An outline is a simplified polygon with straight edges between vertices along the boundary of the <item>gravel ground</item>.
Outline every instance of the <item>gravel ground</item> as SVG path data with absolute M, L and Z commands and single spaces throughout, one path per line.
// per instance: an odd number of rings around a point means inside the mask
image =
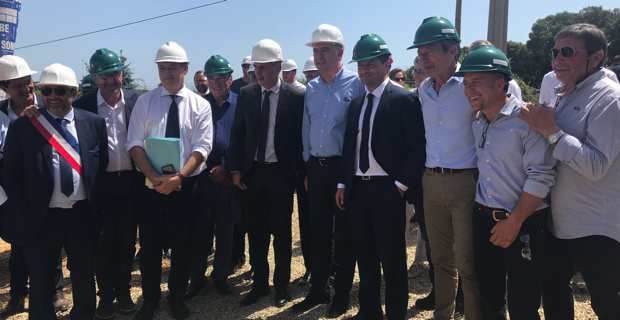
M 268 296 L 255 305 L 244 307 L 239 306 L 240 299 L 250 289 L 251 283 L 249 271 L 251 267 L 247 264 L 230 277 L 231 283 L 234 287 L 234 293 L 230 296 L 222 296 L 216 293 L 213 287 L 209 286 L 204 295 L 198 296 L 187 303 L 192 311 L 191 319 L 211 319 L 224 320 L 257 319 L 328 319 L 324 317 L 327 310 L 327 305 L 320 306 L 300 315 L 296 315 L 289 310 L 294 303 L 302 300 L 308 287 L 301 287 L 295 282 L 290 285 L 290 290 L 293 300 L 281 308 L 273 307 L 272 296 Z M 419 312 L 413 308 L 414 301 L 424 296 L 430 291 L 430 285 L 423 266 L 418 265 L 410 272 L 409 289 L 409 319 L 432 319 L 432 312 Z M 9 298 L 8 289 L 8 247 L 5 243 L 0 241 L 0 307 L 4 307 Z M 597 319 L 590 307 L 590 299 L 582 284 L 578 280 L 577 285 L 578 289 L 575 298 L 575 320 Z M 296 211 L 293 217 L 293 248 L 292 277 L 293 281 L 302 276 L 305 271 L 300 246 Z M 357 295 L 359 280 L 356 274 L 352 295 L 352 307 L 348 313 L 337 319 L 347 319 L 357 313 Z M 141 302 L 140 276 L 138 271 L 133 271 L 133 276 L 131 294 L 135 301 Z M 411 265 L 415 252 L 415 236 L 408 236 L 408 260 Z M 167 320 L 171 319 L 163 299 L 155 319 Z M 11 317 L 6 320 L 27 320 L 27 314 L 23 313 Z M 165 260 L 164 265 L 165 274 L 164 281 L 167 276 L 169 261 Z M 167 285 L 162 283 L 162 297 L 166 295 Z M 70 289 L 68 285 L 65 291 L 68 299 L 71 299 Z M 132 316 L 119 316 L 114 319 L 127 320 Z M 62 313 L 59 318 L 68 320 L 68 313 Z M 64 270 L 65 282 L 69 282 L 67 269 Z M 273 269 L 273 257 L 270 250 L 270 264 Z

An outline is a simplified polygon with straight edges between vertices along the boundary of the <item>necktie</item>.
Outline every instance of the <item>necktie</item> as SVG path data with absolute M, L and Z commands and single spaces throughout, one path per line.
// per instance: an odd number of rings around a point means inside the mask
M 359 163 L 359 167 L 362 173 L 366 173 L 369 168 L 369 146 L 370 124 L 370 120 L 372 112 L 373 106 L 373 100 L 374 96 L 371 94 L 367 94 L 367 103 L 365 111 L 363 116 L 362 131 L 362 137 L 360 146 Z
M 257 158 L 257 162 L 265 162 L 265 154 L 267 135 L 269 123 L 270 105 L 270 101 L 269 97 L 272 92 L 270 91 L 265 91 L 261 108 L 260 118 L 259 125 L 259 136 Z
M 180 138 L 179 117 L 178 106 L 175 99 L 178 96 L 174 95 L 170 95 L 172 101 L 170 105 L 167 118 L 166 125 L 165 137 Z
M 71 165 L 69 163 L 64 157 L 59 154 L 59 161 L 60 179 L 61 191 L 64 195 L 68 197 L 72 195 L 74 190 L 73 174 Z M 60 118 L 55 119 L 59 125 L 61 129 L 61 133 L 67 142 L 75 149 L 77 144 L 71 133 L 66 129 L 65 124 L 67 120 Z

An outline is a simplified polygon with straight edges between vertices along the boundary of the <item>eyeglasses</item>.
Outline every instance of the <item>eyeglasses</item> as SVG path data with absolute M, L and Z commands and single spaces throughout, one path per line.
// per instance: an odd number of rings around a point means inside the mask
M 67 92 L 67 88 L 61 87 L 53 87 L 55 88 L 49 87 L 44 87 L 40 89 L 43 96 L 50 96 L 52 93 L 53 92 L 58 96 L 64 96 Z
M 565 58 L 571 58 L 575 56 L 577 52 L 582 51 L 577 49 L 576 48 L 567 46 L 568 47 L 563 47 L 558 49 L 556 48 L 552 48 L 551 51 L 551 55 L 552 59 L 555 59 L 560 55 Z
M 405 78 L 403 77 L 395 77 L 394 80 L 395 81 L 399 82 L 404 81 L 405 81 Z
M 244 69 L 248 69 L 250 66 L 250 64 L 243 64 L 242 67 Z

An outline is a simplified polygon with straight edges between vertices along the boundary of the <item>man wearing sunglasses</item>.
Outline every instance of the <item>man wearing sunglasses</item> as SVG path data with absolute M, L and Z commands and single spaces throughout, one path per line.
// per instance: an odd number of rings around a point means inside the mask
M 35 95 L 35 86 L 31 76 L 37 72 L 31 70 L 25 60 L 20 57 L 12 55 L 7 55 L 0 58 L 0 86 L 8 95 L 8 99 L 0 102 L 0 110 L 11 122 L 18 119 L 27 107 L 33 104 L 43 108 L 44 103 L 43 98 Z M 24 300 L 27 294 L 27 286 L 29 274 L 25 259 L 23 246 L 12 244 L 9 260 L 10 284 L 10 299 L 4 310 L 0 313 L 0 317 L 6 317 L 24 311 Z M 64 298 L 62 282 L 62 266 L 60 258 L 57 263 L 55 276 L 56 290 L 54 294 L 54 306 L 57 311 L 63 311 L 68 309 L 68 301 Z M 10 242 L 12 230 L 0 230 L 4 239 Z M 2 142 L 6 137 L 8 122 L 3 128 L 2 135 Z M 2 162 L 0 160 L 0 171 Z
M 237 103 L 237 95 L 230 91 L 233 70 L 227 60 L 218 54 L 209 58 L 205 64 L 204 71 L 206 75 L 209 92 L 206 97 L 212 108 L 212 115 L 214 127 L 214 140 L 213 149 L 206 160 L 207 168 L 199 177 L 201 206 L 197 224 L 201 226 L 194 231 L 192 239 L 193 251 L 195 256 L 190 277 L 191 282 L 186 297 L 190 298 L 196 296 L 206 285 L 205 273 L 207 268 L 208 257 L 212 250 L 214 235 L 216 239 L 215 257 L 211 277 L 218 293 L 226 295 L 233 293 L 227 279 L 231 271 L 232 258 L 233 228 L 240 216 L 240 205 L 231 181 L 230 173 L 227 168 L 226 153 L 230 139 L 230 135 Z
M 478 46 L 466 56 L 458 73 L 464 77 L 464 92 L 474 110 L 478 110 L 472 126 L 477 149 L 479 176 L 476 191 L 476 201 L 473 212 L 474 222 L 474 251 L 475 263 L 480 285 L 481 319 L 506 319 L 506 301 L 511 319 L 537 319 L 541 298 L 545 241 L 547 236 L 546 225 L 550 212 L 548 203 L 544 200 L 555 180 L 555 161 L 548 150 L 548 144 L 542 136 L 535 132 L 518 116 L 524 103 L 517 97 L 510 94 L 509 83 L 512 77 L 509 61 L 505 54 L 493 46 Z
M 40 84 L 46 106 L 36 118 L 20 118 L 11 123 L 5 148 L 4 179 L 9 199 L 20 199 L 10 203 L 11 227 L 16 231 L 13 241 L 24 245 L 26 258 L 30 273 L 29 319 L 56 319 L 51 293 L 54 289 L 55 268 L 62 248 L 66 250 L 70 266 L 73 295 L 73 306 L 70 317 L 74 319 L 92 319 L 95 313 L 94 252 L 96 237 L 96 227 L 93 206 L 96 202 L 96 186 L 108 163 L 108 156 L 106 126 L 104 119 L 91 113 L 72 107 L 78 88 L 78 84 L 74 71 L 62 64 L 53 64 L 42 70 Z
M 523 117 L 532 128 L 548 139 L 553 157 L 557 160 L 558 181 L 551 192 L 552 220 L 551 231 L 547 253 L 549 259 L 543 300 L 547 319 L 573 319 L 572 294 L 568 283 L 575 270 L 581 271 L 591 296 L 592 307 L 599 319 L 620 319 L 620 216 L 620 137 L 620 85 L 609 79 L 601 68 L 606 58 L 608 41 L 604 33 L 592 24 L 575 24 L 564 28 L 555 37 L 555 43 L 552 51 L 552 67 L 563 86 L 559 91 L 555 108 L 539 105 L 530 105 L 522 111 Z
M 116 301 L 116 311 L 125 314 L 135 311 L 135 305 L 130 296 L 131 271 L 136 234 L 135 215 L 132 207 L 134 203 L 138 186 L 141 181 L 134 167 L 126 147 L 127 139 L 127 131 L 132 110 L 139 95 L 136 91 L 123 89 L 123 73 L 124 65 L 120 57 L 114 52 L 106 48 L 95 50 L 89 61 L 89 70 L 97 89 L 75 101 L 74 107 L 100 115 L 106 120 L 108 140 L 108 165 L 97 189 L 98 199 L 102 200 L 99 204 L 99 234 L 97 256 L 97 281 L 101 297 L 96 313 L 97 319 L 110 319 L 114 317 L 115 310 L 114 301 Z
M 238 95 L 240 91 L 241 88 L 251 83 L 252 82 L 250 78 L 249 72 L 251 68 L 252 63 L 251 62 L 251 56 L 247 56 L 243 58 L 241 65 L 243 76 L 234 80 L 231 85 L 231 89 L 230 90 L 234 93 Z

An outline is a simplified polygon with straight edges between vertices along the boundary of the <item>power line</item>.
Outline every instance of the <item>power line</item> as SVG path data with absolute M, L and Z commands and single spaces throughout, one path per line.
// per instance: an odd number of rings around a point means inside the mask
M 128 26 L 145 22 L 183 13 L 194 10 L 200 9 L 206 7 L 216 5 L 227 1 L 229 0 L 221 0 L 212 2 L 197 6 L 164 14 L 135 21 L 96 30 L 55 39 L 31 44 L 15 48 L 15 50 L 29 48 L 48 44 L 62 41 L 70 39 L 78 38 L 101 32 L 122 28 Z

